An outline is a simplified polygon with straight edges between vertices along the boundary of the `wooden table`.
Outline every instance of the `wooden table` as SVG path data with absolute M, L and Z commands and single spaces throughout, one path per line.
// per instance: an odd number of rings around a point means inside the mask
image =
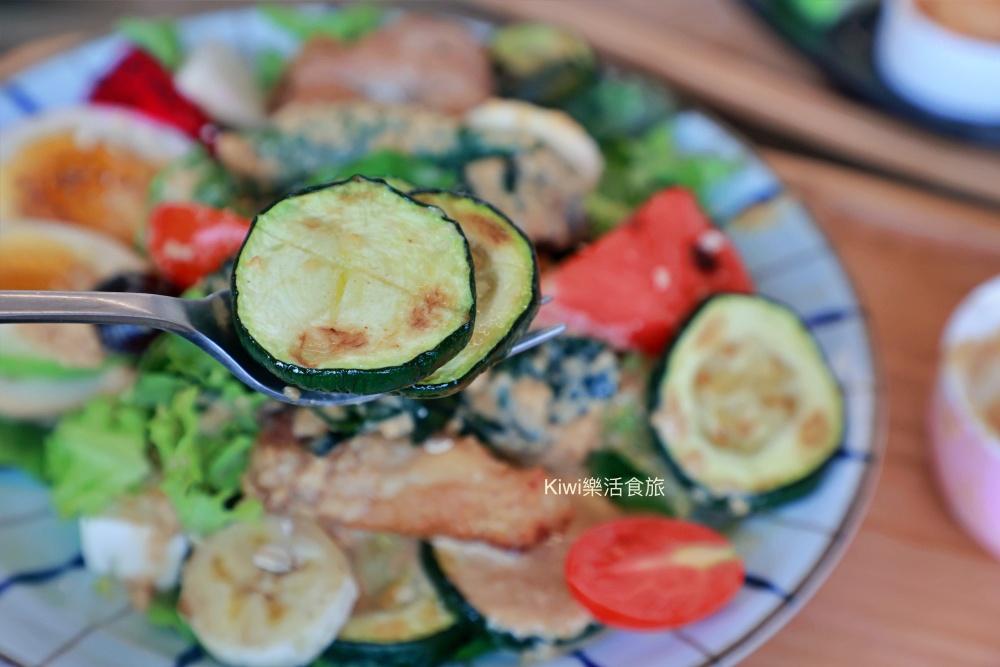
M 814 212 L 854 278 L 871 321 L 888 389 L 888 441 L 881 479 L 865 523 L 839 566 L 799 615 L 744 663 L 748 667 L 974 667 L 1000 667 L 1000 565 L 956 526 L 935 483 L 929 461 L 925 423 L 941 331 L 950 312 L 971 288 L 1000 271 L 1000 209 L 968 204 L 834 164 L 774 150 L 764 150 L 770 164 Z M 822 143 L 826 138 L 871 131 L 870 111 L 841 100 L 825 103 L 832 95 L 815 71 L 731 0 L 616 0 L 613 7 L 598 3 L 555 0 L 481 2 L 494 10 L 569 22 L 610 51 L 621 52 L 668 77 L 691 94 L 706 93 L 717 109 L 752 125 L 789 136 L 861 164 L 867 156 Z M 800 89 L 828 111 L 833 103 L 841 113 L 830 116 L 828 128 L 783 126 L 783 111 L 758 100 L 701 88 L 704 84 L 661 62 L 666 53 L 676 57 L 699 47 L 706 76 L 725 76 L 719 70 L 745 61 L 767 97 L 768 87 L 782 94 Z M 890 152 L 905 144 L 908 150 L 925 140 L 922 134 L 886 118 L 875 118 L 876 127 L 891 125 L 893 136 L 871 145 L 871 152 Z M 924 148 L 934 155 L 979 159 L 983 154 L 931 138 Z M 1000 177 L 983 182 L 1000 198 Z M 823 114 L 823 108 L 806 106 L 801 112 Z M 893 172 L 892 165 L 878 161 L 873 167 Z M 635 25 L 629 40 L 627 20 Z M 1000 154 L 985 157 L 993 164 Z
M 1000 667 L 1000 566 L 955 525 L 934 482 L 927 451 L 925 420 L 941 331 L 948 314 L 973 286 L 1000 272 L 1000 209 L 965 203 L 860 171 L 779 150 L 764 149 L 766 159 L 816 214 L 855 280 L 871 320 L 889 392 L 888 446 L 879 487 L 861 531 L 828 582 L 791 622 L 744 663 L 748 667 L 923 667 Z M 612 11 L 618 30 L 630 19 L 640 31 L 661 30 L 665 44 L 671 37 L 756 66 L 755 72 L 810 86 L 817 99 L 827 99 L 820 77 L 740 8 L 724 0 L 617 0 L 612 7 L 591 2 L 482 0 L 489 8 L 529 16 L 560 17 L 593 34 Z M 722 111 L 780 134 L 781 122 L 726 99 L 714 99 Z M 0 74 L 64 43 L 56 42 L 0 63 Z M 962 148 L 931 142 L 929 150 L 951 155 L 963 158 Z M 829 129 L 831 135 L 859 127 L 849 108 L 846 125 Z M 647 49 L 639 54 L 647 65 L 656 63 L 661 52 Z M 792 137 L 810 143 L 799 127 L 789 129 Z M 893 164 L 873 163 L 878 170 L 893 171 Z M 992 182 L 1000 196 L 1000 180 L 984 181 L 987 190 Z M 968 151 L 969 160 L 984 157 L 979 151 Z M 846 158 L 864 164 L 864 154 Z

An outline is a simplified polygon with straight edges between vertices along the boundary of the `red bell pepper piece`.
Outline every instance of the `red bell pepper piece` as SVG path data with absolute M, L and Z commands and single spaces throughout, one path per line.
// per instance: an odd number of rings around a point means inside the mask
M 553 301 L 542 308 L 539 318 L 541 323 L 565 322 L 572 332 L 601 339 L 618 349 L 641 351 L 651 355 L 659 354 L 694 308 L 708 296 L 720 292 L 753 292 L 752 281 L 732 242 L 716 228 L 701 210 L 694 195 L 683 188 L 669 188 L 655 194 L 624 224 L 557 266 L 543 281 L 543 293 L 553 295 Z
M 109 73 L 99 80 L 91 93 L 90 99 L 94 102 L 128 107 L 175 126 L 193 138 L 210 144 L 214 138 L 212 121 L 195 105 L 176 90 L 170 73 L 156 60 L 144 51 L 132 49 Z

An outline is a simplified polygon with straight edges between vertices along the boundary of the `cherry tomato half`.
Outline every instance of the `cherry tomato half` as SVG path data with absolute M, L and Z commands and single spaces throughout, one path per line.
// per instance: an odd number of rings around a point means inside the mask
M 151 212 L 146 235 L 147 250 L 156 268 L 161 274 L 181 288 L 190 287 L 208 274 L 216 270 L 237 251 L 247 234 L 251 221 L 232 212 L 192 202 L 162 203 Z
M 674 629 L 700 620 L 725 606 L 738 592 L 744 580 L 744 565 L 729 540 L 704 526 L 681 520 L 639 516 L 599 524 L 582 534 L 572 546 L 565 565 L 566 581 L 574 597 L 601 622 L 611 627 L 628 630 Z

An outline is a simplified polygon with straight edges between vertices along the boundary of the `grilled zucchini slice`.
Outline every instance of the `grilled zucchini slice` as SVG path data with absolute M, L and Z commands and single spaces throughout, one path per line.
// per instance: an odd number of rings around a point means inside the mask
M 527 237 L 505 216 L 492 206 L 474 197 L 438 190 L 410 192 L 410 197 L 441 209 L 460 225 L 469 243 L 473 259 L 476 288 L 476 323 L 471 341 L 453 358 L 420 382 L 401 391 L 403 395 L 425 398 L 443 396 L 462 389 L 493 363 L 503 358 L 531 323 L 539 308 L 539 278 L 534 249 Z
M 418 553 L 418 542 L 414 539 L 391 534 L 340 530 L 336 536 L 348 554 L 355 575 L 359 580 L 362 593 L 349 620 L 333 643 L 318 661 L 318 666 L 343 667 L 432 667 L 442 664 L 469 635 L 469 626 L 448 609 L 423 570 Z
M 594 633 L 599 627 L 588 612 L 574 600 L 565 585 L 563 572 L 565 547 L 549 542 L 523 553 L 501 550 L 482 543 L 462 542 L 446 538 L 439 538 L 421 545 L 421 556 L 425 570 L 450 609 L 477 629 L 477 634 L 497 648 L 519 651 L 572 644 Z
M 416 383 L 456 355 L 471 339 L 476 305 L 472 257 L 461 228 L 439 210 L 412 199 L 381 181 L 358 177 L 308 189 L 283 197 L 256 217 L 237 258 L 232 279 L 234 321 L 242 343 L 257 361 L 290 384 L 313 390 L 365 394 L 391 392 Z
M 651 412 L 651 424 L 667 461 L 685 484 L 698 489 L 693 499 L 705 505 L 723 504 L 738 513 L 770 506 L 801 494 L 816 484 L 825 464 L 840 446 L 844 424 L 844 407 L 841 391 L 813 337 L 798 317 L 785 306 L 760 296 L 723 294 L 710 298 L 695 312 L 667 353 L 653 387 Z

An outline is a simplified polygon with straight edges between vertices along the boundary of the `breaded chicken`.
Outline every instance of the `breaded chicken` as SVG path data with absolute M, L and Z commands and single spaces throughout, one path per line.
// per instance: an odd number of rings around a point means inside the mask
M 547 474 L 542 468 L 519 469 L 496 459 L 471 437 L 431 439 L 421 447 L 404 440 L 389 440 L 376 434 L 358 436 L 321 457 L 311 453 L 292 437 L 287 421 L 279 421 L 264 430 L 253 451 L 243 484 L 245 493 L 262 501 L 269 512 L 299 514 L 359 529 L 388 532 L 425 538 L 447 536 L 462 540 L 474 540 L 509 549 L 528 549 L 567 527 L 572 518 L 572 508 L 566 497 L 544 493 Z

